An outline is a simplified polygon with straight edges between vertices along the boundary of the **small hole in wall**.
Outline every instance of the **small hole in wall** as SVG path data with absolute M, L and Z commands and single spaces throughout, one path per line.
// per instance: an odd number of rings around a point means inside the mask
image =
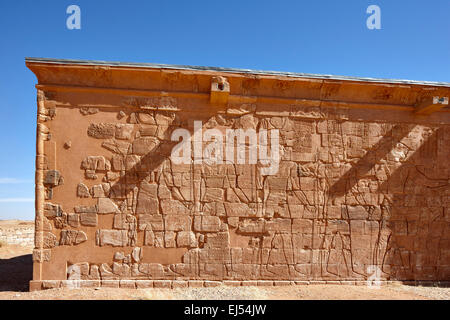
M 223 89 L 224 91 L 224 85 L 222 84 L 218 84 L 218 89 L 222 91 Z

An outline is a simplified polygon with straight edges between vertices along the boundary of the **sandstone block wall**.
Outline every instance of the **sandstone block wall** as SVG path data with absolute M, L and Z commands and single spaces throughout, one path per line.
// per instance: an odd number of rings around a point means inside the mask
M 0 242 L 2 242 L 6 245 L 13 245 L 30 246 L 34 245 L 34 237 L 35 229 L 33 224 L 22 225 L 15 225 L 13 226 L 0 224 Z
M 246 75 L 224 75 L 232 91 L 227 103 L 213 104 L 209 98 L 212 73 L 147 69 L 143 75 L 126 69 L 28 64 L 38 76 L 37 205 L 34 280 L 133 280 L 282 281 L 399 280 L 450 280 L 450 112 L 444 109 L 437 115 L 415 117 L 410 108 L 399 103 L 418 98 L 419 89 L 390 86 L 367 88 L 363 85 L 353 88 L 315 83 L 268 77 L 269 85 L 264 80 Z M 194 134 L 194 120 L 202 121 L 204 129 L 214 128 L 224 133 L 229 129 L 279 130 L 281 159 L 278 172 L 273 175 L 264 175 L 261 164 L 213 164 L 203 163 L 175 164 L 170 156 L 175 143 L 170 137 L 176 128 L 185 128 Z M 336 102 L 321 103 L 325 96 L 344 95 L 358 102 L 358 107 Z M 302 95 L 315 90 L 320 93 L 319 99 L 287 99 L 297 92 Z M 374 102 L 392 106 L 365 108 L 365 103 Z M 272 97 L 277 91 L 288 97 L 259 99 L 254 96 Z M 448 93 L 448 88 L 434 88 L 435 92 Z M 152 88 L 140 88 L 143 82 L 153 84 Z

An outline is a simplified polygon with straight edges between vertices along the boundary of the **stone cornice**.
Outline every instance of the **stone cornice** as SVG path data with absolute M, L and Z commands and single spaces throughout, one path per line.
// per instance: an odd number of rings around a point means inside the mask
M 450 83 L 424 82 L 405 80 L 393 80 L 285 73 L 205 67 L 176 66 L 170 65 L 71 60 L 61 60 L 37 58 L 26 58 L 26 64 L 37 76 L 39 89 L 46 91 L 93 91 L 101 93 L 117 94 L 133 96 L 160 96 L 164 94 L 177 97 L 203 98 L 210 95 L 212 77 L 221 76 L 226 77 L 230 87 L 229 101 L 247 103 L 257 103 L 325 106 L 330 104 L 348 108 L 365 108 L 407 110 L 412 110 L 424 100 L 434 97 L 450 97 Z M 450 108 L 444 107 L 439 112 L 448 112 Z

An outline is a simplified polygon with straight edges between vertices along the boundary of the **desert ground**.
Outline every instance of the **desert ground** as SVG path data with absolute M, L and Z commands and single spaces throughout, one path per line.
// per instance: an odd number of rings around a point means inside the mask
M 279 299 L 288 300 L 403 300 L 450 300 L 450 288 L 438 287 L 425 287 L 395 284 L 379 287 L 336 285 L 306 285 L 275 287 L 231 287 L 223 286 L 208 288 L 164 289 L 113 289 L 107 288 L 85 289 L 56 289 L 33 292 L 28 292 L 28 284 L 32 276 L 32 246 L 14 245 L 0 242 L 0 300 L 162 300 L 182 299 L 195 300 L 275 300 Z M 22 226 L 24 222 L 16 221 L 0 221 L 0 228 L 7 224 L 10 229 L 13 225 Z

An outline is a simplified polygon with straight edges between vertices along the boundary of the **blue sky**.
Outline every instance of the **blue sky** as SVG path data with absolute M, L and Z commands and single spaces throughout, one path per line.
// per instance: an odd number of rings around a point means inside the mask
M 38 1 L 2 0 L 0 4 L 0 83 L 2 122 L 0 169 L 0 219 L 34 219 L 34 176 L 36 109 L 35 76 L 24 65 L 25 56 L 197 65 L 328 74 L 450 82 L 450 0 L 399 0 L 391 1 L 370 0 L 266 1 L 262 0 L 192 1 L 114 1 L 92 0 L 84 1 L 42 0 Z M 81 7 L 81 30 L 67 30 L 66 25 L 66 9 L 71 3 Z M 381 8 L 381 30 L 370 30 L 366 27 L 367 7 L 374 4 Z

